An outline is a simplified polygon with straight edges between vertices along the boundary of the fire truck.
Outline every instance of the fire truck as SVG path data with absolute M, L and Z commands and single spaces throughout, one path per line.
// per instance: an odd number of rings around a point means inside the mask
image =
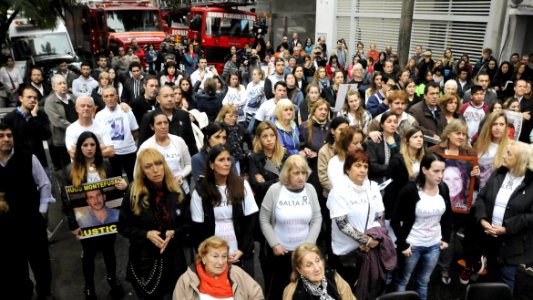
M 220 70 L 223 68 L 224 60 L 232 46 L 242 49 L 246 45 L 251 45 L 255 42 L 254 26 L 258 22 L 258 17 L 256 13 L 252 11 L 238 10 L 239 7 L 254 5 L 255 0 L 236 0 L 232 1 L 224 0 L 180 0 L 173 9 L 162 9 L 163 20 L 167 23 L 169 30 L 169 34 L 175 37 L 176 42 L 180 42 L 186 44 L 196 41 L 203 52 L 209 64 L 215 65 Z
M 105 50 L 112 50 L 116 53 L 117 48 L 121 46 L 129 47 L 132 39 L 135 38 L 139 46 L 143 47 L 148 44 L 152 44 L 158 50 L 166 35 L 161 24 L 160 11 L 158 7 L 153 7 L 150 0 L 78 0 L 78 5 L 73 9 L 66 13 L 68 21 L 68 27 L 72 31 L 71 36 L 76 47 L 94 56 L 100 53 L 105 53 Z

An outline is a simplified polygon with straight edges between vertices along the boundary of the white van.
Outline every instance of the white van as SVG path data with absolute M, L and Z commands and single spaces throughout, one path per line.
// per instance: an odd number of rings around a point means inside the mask
M 26 68 L 30 65 L 35 65 L 43 68 L 46 74 L 55 67 L 60 60 L 65 60 L 70 63 L 77 60 L 76 55 L 64 22 L 58 17 L 55 29 L 43 29 L 34 25 L 26 18 L 16 18 L 11 24 L 9 28 L 9 39 L 11 47 L 11 53 L 15 60 L 15 64 L 21 71 L 23 75 L 26 75 Z

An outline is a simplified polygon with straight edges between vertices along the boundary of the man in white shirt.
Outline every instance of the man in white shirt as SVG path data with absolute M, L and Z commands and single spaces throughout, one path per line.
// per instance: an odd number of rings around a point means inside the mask
M 274 112 L 277 102 L 282 99 L 286 98 L 287 92 L 287 87 L 285 82 L 280 81 L 275 84 L 274 89 L 275 93 L 274 98 L 270 99 L 266 101 L 261 105 L 256 113 L 255 118 L 255 126 L 257 126 L 260 122 L 265 121 L 270 121 L 273 117 Z
M 460 113 L 463 117 L 467 125 L 468 135 L 470 139 L 478 133 L 479 125 L 484 118 L 488 110 L 488 105 L 484 101 L 484 91 L 482 86 L 478 85 L 474 85 L 471 89 L 471 100 L 468 102 L 463 104 L 460 109 Z
M 214 77 L 214 74 L 211 69 L 213 67 L 207 68 L 207 60 L 204 58 L 200 58 L 199 61 L 197 70 L 194 71 L 191 75 L 191 82 L 193 86 L 195 85 L 197 81 L 201 81 L 200 88 L 200 90 L 203 90 L 204 86 L 205 79 Z
M 133 171 L 135 163 L 137 147 L 135 141 L 137 139 L 139 126 L 132 111 L 124 112 L 118 104 L 118 95 L 116 89 L 110 85 L 102 89 L 102 98 L 106 105 L 106 107 L 96 114 L 95 122 L 103 125 L 110 134 L 111 142 L 115 150 L 115 156 L 109 158 L 113 174 L 111 176 L 121 176 L 123 168 L 128 178 L 129 182 L 133 182 Z
M 93 118 L 94 108 L 95 107 L 94 100 L 89 96 L 80 96 L 76 102 L 76 111 L 78 114 L 78 120 L 67 127 L 65 137 L 65 145 L 71 158 L 73 158 L 75 154 L 76 144 L 79 136 L 82 132 L 87 131 L 94 133 L 97 137 L 104 157 L 111 157 L 116 153 L 108 130 L 102 125 L 100 123 L 94 122 Z
M 78 97 L 85 95 L 86 96 L 91 96 L 92 90 L 98 86 L 98 82 L 91 76 L 91 65 L 87 62 L 83 62 L 81 65 L 81 74 L 78 78 L 73 81 L 72 86 L 72 91 L 75 96 Z

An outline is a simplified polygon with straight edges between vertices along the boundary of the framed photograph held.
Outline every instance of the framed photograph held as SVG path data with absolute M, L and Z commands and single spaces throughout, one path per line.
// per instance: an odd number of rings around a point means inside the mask
M 453 213 L 469 214 L 472 205 L 475 185 L 475 177 L 470 175 L 473 168 L 478 165 L 477 157 L 471 156 L 462 156 L 441 154 L 446 162 L 446 167 L 444 173 L 443 181 L 447 183 L 450 193 L 450 199 Z

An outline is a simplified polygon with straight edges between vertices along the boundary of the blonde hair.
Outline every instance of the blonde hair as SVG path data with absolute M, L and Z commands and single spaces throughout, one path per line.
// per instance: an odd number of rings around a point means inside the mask
M 291 257 L 292 268 L 292 272 L 290 278 L 291 282 L 296 282 L 298 279 L 299 275 L 298 268 L 299 268 L 304 256 L 309 252 L 317 254 L 321 259 L 324 264 L 325 264 L 324 259 L 323 259 L 319 249 L 316 245 L 309 243 L 303 243 L 295 249 Z
M 222 107 L 215 120 L 215 122 L 219 122 L 223 123 L 224 119 L 226 114 L 233 114 L 237 115 L 237 108 L 233 105 L 231 104 L 227 104 L 223 106 Z
M 282 99 L 278 101 L 275 108 L 274 113 L 275 118 L 279 121 L 281 121 L 282 112 L 287 108 L 290 107 L 295 113 L 295 108 L 293 103 L 291 100 L 287 99 Z M 293 116 L 293 120 L 295 116 L 295 114 L 294 113 Z
M 216 236 L 212 236 L 202 241 L 198 247 L 198 252 L 195 258 L 195 263 L 197 264 L 202 262 L 202 258 L 206 256 L 210 249 L 219 249 L 224 248 L 229 251 L 229 247 L 228 243 L 224 240 Z
M 288 157 L 284 163 L 281 171 L 279 177 L 279 182 L 285 186 L 290 184 L 289 177 L 289 173 L 294 169 L 304 172 L 308 175 L 306 179 L 310 176 L 311 171 L 307 163 L 306 159 L 299 155 L 295 154 Z
M 277 129 L 273 123 L 265 121 L 259 124 L 256 130 L 255 136 L 253 142 L 253 153 L 259 153 L 263 152 L 263 146 L 261 142 L 260 138 L 263 132 L 269 129 L 273 131 L 276 140 L 275 142 L 274 151 L 272 155 L 271 160 L 278 169 L 281 165 L 285 154 L 285 149 L 279 141 L 279 137 L 277 133 Z
M 533 171 L 533 165 L 532 160 L 533 151 L 530 145 L 523 142 L 517 141 L 510 141 L 508 148 L 514 148 L 513 154 L 514 154 L 516 160 L 515 165 L 508 171 L 514 176 L 523 176 L 527 170 Z
M 129 201 L 130 201 L 133 213 L 138 216 L 141 214 L 142 208 L 150 208 L 149 198 L 150 200 L 150 193 L 147 186 L 148 183 L 143 170 L 143 166 L 145 162 L 153 162 L 162 163 L 164 170 L 164 184 L 168 191 L 179 193 L 178 203 L 183 200 L 183 193 L 180 186 L 176 182 L 172 173 L 162 154 L 154 148 L 148 148 L 140 151 L 137 155 L 136 166 L 134 176 L 134 180 L 131 184 L 130 197 Z
M 463 120 L 458 119 L 454 119 L 450 121 L 449 121 L 447 125 L 444 129 L 441 135 L 441 141 L 438 146 L 445 148 L 446 150 L 449 146 L 449 140 L 448 135 L 455 132 L 459 132 L 467 134 L 467 126 L 465 121 Z M 460 149 L 464 149 L 469 148 L 470 144 L 469 146 L 468 138 L 466 138 L 464 144 L 459 147 Z
M 505 122 L 505 128 L 504 133 L 502 137 L 498 143 L 498 147 L 493 161 L 493 169 L 500 168 L 503 164 L 503 156 L 509 144 L 508 133 L 508 122 L 504 112 L 502 111 L 490 113 L 485 120 L 484 125 L 482 128 L 475 145 L 475 149 L 479 158 L 489 151 L 490 146 L 492 142 L 492 127 L 496 120 L 503 116 Z
M 404 135 L 401 140 L 400 153 L 403 159 L 410 178 L 414 176 L 413 164 L 410 157 L 409 149 L 409 145 L 408 145 L 410 138 L 419 132 L 422 132 L 422 128 L 415 126 L 408 129 Z M 420 164 L 425 153 L 424 147 L 423 147 L 417 151 L 416 155 L 416 159 Z

